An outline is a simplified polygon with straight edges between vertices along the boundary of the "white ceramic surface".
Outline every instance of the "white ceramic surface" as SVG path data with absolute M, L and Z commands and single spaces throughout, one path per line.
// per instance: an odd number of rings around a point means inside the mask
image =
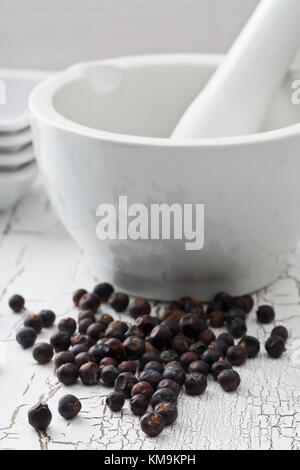
M 6 151 L 14 152 L 18 151 L 28 144 L 31 143 L 32 138 L 30 126 L 22 131 L 15 133 L 0 133 L 0 152 L 8 150 Z
M 10 171 L 4 172 L 0 171 L 0 211 L 5 210 L 13 206 L 25 193 L 28 189 L 30 185 L 33 181 L 37 173 L 37 167 L 36 163 L 32 163 L 17 171 Z
M 6 152 L 0 152 L 0 171 L 7 169 L 16 169 L 21 166 L 25 165 L 34 160 L 35 157 L 33 147 L 32 145 L 29 145 L 17 152 L 10 153 L 10 152 L 4 153 Z
M 167 138 L 187 106 L 207 82 L 221 61 L 221 57 L 201 55 L 165 55 L 114 59 L 95 63 L 80 64 L 50 78 L 35 89 L 30 98 L 35 149 L 49 195 L 61 219 L 74 239 L 84 251 L 98 277 L 134 294 L 163 299 L 178 298 L 183 294 L 207 300 L 220 289 L 236 294 L 255 290 L 272 282 L 285 268 L 289 252 L 293 251 L 300 237 L 300 216 L 299 211 L 300 189 L 299 181 L 300 167 L 300 108 L 291 103 L 291 82 L 298 74 L 291 72 L 277 96 L 264 125 L 265 132 L 256 135 L 210 140 L 175 141 Z M 185 241 L 147 240 L 140 241 L 124 240 L 99 241 L 96 236 L 96 207 L 103 202 L 117 204 L 119 195 L 128 195 L 128 203 L 205 203 L 205 245 L 202 251 L 184 251 Z
M 3 83 L 6 97 L 5 104 L 0 104 L 0 132 L 10 133 L 11 132 L 17 132 L 28 127 L 29 125 L 28 99 L 31 92 L 35 85 L 50 75 L 46 72 L 23 70 L 16 70 L 0 69 L 1 93 L 3 93 Z

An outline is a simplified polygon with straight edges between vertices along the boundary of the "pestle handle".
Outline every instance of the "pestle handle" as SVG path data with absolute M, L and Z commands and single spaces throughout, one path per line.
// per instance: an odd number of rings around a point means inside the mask
M 283 80 L 300 44 L 300 0 L 262 0 L 242 32 L 230 50 L 227 56 L 204 89 L 192 103 L 186 111 L 173 132 L 171 138 L 182 139 L 228 137 L 259 132 L 262 128 L 266 113 L 276 92 Z

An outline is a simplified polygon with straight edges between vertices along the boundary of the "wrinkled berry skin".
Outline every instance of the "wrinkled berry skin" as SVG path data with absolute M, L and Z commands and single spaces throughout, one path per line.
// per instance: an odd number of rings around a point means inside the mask
M 274 309 L 270 306 L 266 305 L 263 305 L 259 307 L 256 313 L 258 322 L 264 324 L 268 324 L 272 322 L 275 318 L 275 313 Z
M 50 338 L 50 342 L 56 353 L 59 352 L 68 350 L 71 344 L 71 340 L 69 334 L 65 332 L 61 331 L 54 335 Z
M 181 389 L 181 388 L 179 384 L 173 380 L 169 379 L 164 379 L 160 381 L 157 387 L 157 390 L 165 388 L 167 388 L 173 391 L 177 398 L 178 397 Z
M 153 346 L 158 349 L 160 349 L 165 346 L 167 346 L 170 342 L 172 338 L 172 334 L 170 329 L 166 326 L 161 325 L 157 325 L 152 331 L 150 335 L 150 341 Z
M 278 337 L 283 340 L 282 341 L 286 342 L 288 338 L 289 334 L 288 330 L 283 326 L 278 326 L 274 328 L 273 329 L 271 333 L 271 337 Z
M 37 335 L 36 330 L 30 327 L 23 327 L 22 329 L 17 332 L 16 338 L 17 342 L 25 349 L 27 349 L 33 346 L 37 338 Z
M 38 315 L 40 317 L 42 324 L 42 325 L 44 328 L 48 328 L 52 327 L 55 321 L 56 317 L 55 313 L 53 311 L 49 310 L 41 310 Z
M 246 322 L 243 320 L 239 318 L 235 318 L 232 322 L 228 323 L 227 327 L 232 336 L 237 339 L 242 337 L 246 335 L 247 329 Z
M 93 362 L 89 362 L 87 363 L 82 365 L 79 370 L 79 376 L 83 384 L 91 386 L 91 385 L 95 385 L 99 382 L 100 376 L 100 370 L 97 364 Z
M 81 298 L 88 293 L 85 289 L 77 289 L 73 294 L 72 299 L 75 307 L 78 307 Z
M 64 395 L 59 401 L 58 410 L 59 414 L 67 420 L 71 420 L 75 418 L 77 416 L 80 411 L 82 407 L 81 403 L 78 399 L 78 398 L 73 395 Z
M 265 348 L 269 356 L 276 359 L 280 357 L 285 351 L 285 345 L 284 341 L 281 338 L 274 336 L 268 339 L 265 344 Z
M 142 381 L 149 382 L 154 390 L 156 390 L 157 386 L 162 379 L 162 374 L 158 372 L 155 370 L 150 369 L 146 369 L 141 373 L 140 377 L 140 381 Z
M 150 402 L 153 409 L 160 403 L 165 402 L 176 404 L 177 402 L 177 397 L 175 393 L 169 388 L 160 388 L 153 394 L 151 398 L 151 402 Z
M 79 308 L 83 311 L 87 311 L 96 312 L 100 306 L 101 302 L 100 298 L 95 294 L 93 293 L 89 293 L 91 294 L 84 294 L 81 298 L 79 302 Z
M 56 370 L 64 364 L 70 363 L 74 363 L 75 356 L 74 355 L 74 354 L 69 351 L 63 351 L 56 354 L 55 354 L 54 359 L 54 363 Z
M 155 437 L 159 435 L 163 430 L 165 427 L 165 421 L 161 413 L 146 413 L 146 414 L 142 416 L 140 420 L 141 428 L 145 434 L 146 434 L 150 437 Z
M 171 365 L 164 370 L 162 378 L 165 379 L 169 379 L 173 380 L 179 384 L 181 386 L 184 384 L 185 380 L 185 372 L 183 368 L 174 364 L 175 365 Z
M 41 332 L 42 328 L 42 322 L 39 316 L 34 314 L 29 314 L 31 315 L 28 315 L 24 322 L 24 326 L 34 328 L 38 335 Z
M 141 394 L 145 396 L 148 402 L 151 398 L 154 392 L 153 388 L 150 383 L 142 381 L 137 383 L 132 387 L 131 394 L 132 396 Z
M 65 318 L 59 321 L 58 326 L 59 331 L 62 331 L 67 333 L 71 336 L 75 333 L 77 326 L 76 321 L 72 318 Z
M 125 402 L 125 398 L 123 394 L 115 391 L 108 395 L 106 399 L 106 403 L 110 410 L 114 412 L 116 412 L 120 411 L 123 407 Z
M 151 307 L 148 301 L 147 301 L 143 299 L 135 299 L 131 304 L 129 308 L 129 312 L 132 317 L 136 318 L 143 315 L 149 315 L 151 311 Z
M 257 338 L 250 336 L 246 336 L 242 338 L 238 344 L 243 347 L 246 348 L 248 354 L 248 358 L 255 358 L 258 354 L 260 350 L 260 344 Z
M 37 430 L 43 431 L 47 429 L 47 428 L 50 424 L 52 419 L 52 414 L 47 404 L 40 404 L 40 403 L 32 407 L 28 412 L 28 418 L 29 424 Z
M 137 383 L 137 379 L 136 378 L 132 373 L 128 372 L 124 372 L 119 375 L 118 376 L 115 382 L 115 391 L 122 393 L 125 397 L 129 398 L 131 397 L 131 393 L 133 386 Z
M 33 350 L 32 355 L 33 353 L 33 358 L 40 364 L 45 364 L 52 360 L 53 354 L 53 350 L 52 346 L 48 343 L 44 342 L 42 343 L 36 344 Z
M 189 373 L 199 373 L 206 376 L 209 374 L 210 368 L 209 364 L 207 362 L 200 360 L 196 360 L 190 364 L 188 369 Z
M 198 373 L 191 373 L 193 374 L 189 374 L 186 376 L 185 387 L 186 393 L 190 395 L 200 395 L 204 393 L 207 387 L 207 380 L 206 376 Z
M 112 307 L 115 312 L 120 313 L 124 312 L 127 308 L 129 303 L 129 298 L 127 294 L 123 293 L 115 293 L 111 295 L 110 302 L 109 302 L 111 307 Z
M 174 423 L 176 420 L 178 416 L 178 412 L 177 407 L 175 404 L 166 402 L 162 402 L 157 405 L 154 410 L 155 413 L 159 413 L 164 418 L 165 422 L 166 425 L 170 425 Z
M 230 369 L 222 371 L 219 375 L 217 379 L 219 384 L 220 384 L 224 391 L 228 392 L 232 392 L 236 390 L 239 387 L 240 383 L 240 378 L 239 374 L 235 371 L 231 369 Z
M 62 383 L 67 386 L 74 384 L 77 380 L 78 376 L 78 370 L 76 366 L 72 363 L 63 364 L 63 365 L 57 369 L 57 374 L 58 380 Z
M 101 369 L 100 377 L 102 381 L 105 385 L 109 387 L 113 387 L 115 383 L 115 381 L 120 373 L 116 366 L 110 365 L 108 365 Z
M 93 292 L 95 294 L 98 296 L 101 302 L 106 303 L 112 294 L 113 294 L 114 290 L 113 286 L 110 284 L 105 282 L 99 284 L 94 287 Z
M 138 416 L 142 416 L 147 411 L 148 405 L 148 400 L 144 394 L 136 394 L 131 398 L 130 403 L 130 407 L 133 414 Z
M 9 303 L 8 301 L 10 307 L 15 313 L 19 313 L 24 310 L 25 305 L 25 301 L 23 297 L 20 295 L 16 294 L 11 297 L 10 296 Z
M 138 336 L 129 336 L 124 342 L 123 344 L 126 357 L 131 360 L 136 360 L 138 359 L 144 354 L 145 350 L 145 340 Z
M 243 365 L 246 361 L 248 357 L 247 349 L 241 346 L 237 345 L 235 346 L 231 346 L 227 351 L 227 358 L 233 366 L 239 366 Z
M 229 361 L 225 359 L 221 359 L 213 364 L 211 368 L 211 374 L 216 381 L 218 376 L 223 370 L 232 369 L 232 365 Z

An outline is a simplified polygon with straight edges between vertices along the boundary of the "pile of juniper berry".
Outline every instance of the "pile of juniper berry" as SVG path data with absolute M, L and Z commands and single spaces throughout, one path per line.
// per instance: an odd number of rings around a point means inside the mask
M 233 297 L 223 292 L 218 293 L 208 305 L 187 297 L 170 303 L 166 308 L 158 309 L 155 316 L 151 315 L 151 307 L 148 301 L 141 299 L 130 300 L 127 294 L 118 292 L 109 283 L 100 283 L 89 293 L 81 288 L 73 294 L 74 305 L 79 308 L 78 323 L 72 318 L 64 318 L 58 322 L 58 330 L 50 339 L 50 343 L 35 343 L 42 328 L 53 327 L 56 317 L 51 310 L 43 310 L 37 315 L 32 313 L 26 317 L 23 328 L 17 333 L 16 340 L 25 349 L 33 346 L 32 356 L 40 364 L 46 364 L 53 358 L 58 381 L 67 386 L 73 385 L 79 379 L 88 386 L 100 383 L 115 390 L 107 396 L 106 402 L 111 411 L 116 412 L 121 410 L 126 399 L 130 399 L 131 413 L 140 416 L 141 429 L 149 436 L 158 436 L 167 425 L 174 423 L 177 417 L 177 399 L 182 387 L 188 395 L 202 395 L 207 387 L 207 377 L 210 373 L 226 393 L 235 391 L 240 386 L 240 376 L 232 366 L 241 366 L 249 359 L 256 357 L 261 349 L 257 338 L 247 335 L 246 320 L 254 305 L 252 297 L 248 295 Z M 276 326 L 265 344 L 266 352 L 273 358 L 279 358 L 285 350 L 288 332 L 284 326 Z M 38 403 L 28 413 L 29 423 L 38 430 L 45 430 L 52 420 L 52 413 L 46 404 Z M 74 395 L 65 395 L 60 399 L 58 411 L 67 420 L 73 419 L 81 410 L 81 402 Z M 117 320 L 99 310 L 101 304 L 108 303 L 117 314 L 128 310 L 134 321 L 133 325 Z M 270 324 L 275 318 L 274 309 L 266 304 L 257 309 L 257 321 L 264 324 Z M 15 295 L 9 299 L 10 308 L 16 313 L 24 311 L 25 301 L 21 295 Z M 218 328 L 227 327 L 227 332 L 216 336 L 212 328 Z

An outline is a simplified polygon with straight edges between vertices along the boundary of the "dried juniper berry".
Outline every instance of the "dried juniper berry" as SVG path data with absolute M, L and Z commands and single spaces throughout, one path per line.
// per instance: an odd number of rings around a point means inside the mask
M 76 344 L 70 348 L 70 352 L 76 357 L 79 354 L 83 352 L 88 352 L 88 349 L 86 345 L 82 344 Z
M 197 335 L 197 341 L 199 341 L 207 345 L 207 346 L 213 341 L 217 338 L 216 337 L 214 333 L 211 329 L 201 330 Z
M 101 323 L 106 327 L 113 321 L 113 317 L 111 315 L 104 313 L 100 313 L 100 315 L 97 315 L 97 321 Z
M 146 396 L 142 394 L 136 394 L 131 398 L 130 403 L 130 407 L 133 414 L 138 416 L 142 416 L 147 410 L 149 401 L 148 400 Z
M 130 372 L 133 374 L 137 373 L 136 372 L 136 363 L 132 360 L 128 360 L 126 361 L 122 361 L 118 366 L 119 371 L 120 373 L 125 372 Z
M 117 358 L 121 357 L 123 346 L 121 342 L 118 338 L 108 338 L 108 340 L 103 344 L 102 348 L 105 356 L 114 357 L 112 358 Z
M 129 359 L 133 360 L 137 360 L 138 359 L 144 354 L 145 350 L 145 343 L 144 339 L 138 336 L 131 336 L 127 338 L 126 338 L 123 344 L 125 356 Z
M 52 360 L 53 354 L 53 349 L 52 347 L 49 343 L 43 342 L 42 343 L 36 344 L 33 350 L 32 355 L 33 353 L 33 358 L 40 364 L 45 364 Z
M 254 301 L 252 296 L 250 295 L 244 295 L 243 297 L 247 303 L 248 305 L 247 309 L 246 310 L 245 309 L 246 313 L 250 313 L 250 312 L 252 309 L 254 305 Z
M 286 342 L 288 338 L 289 334 L 287 329 L 283 326 L 278 326 L 274 328 L 273 329 L 271 333 L 271 337 L 279 337 L 282 341 Z
M 232 299 L 231 295 L 225 292 L 218 292 L 214 297 L 214 301 L 216 302 L 220 302 L 221 306 L 222 304 L 222 309 L 225 310 L 229 309 L 231 304 L 231 299 Z
M 67 333 L 71 336 L 75 333 L 77 326 L 76 321 L 72 318 L 68 317 L 63 319 L 58 323 L 58 327 L 59 331 L 63 331 Z
M 131 394 L 132 396 L 141 394 L 145 396 L 145 398 L 146 396 L 148 403 L 151 398 L 154 392 L 153 388 L 149 382 L 141 381 L 137 383 L 132 387 Z
M 104 350 L 104 347 L 103 343 L 102 345 L 97 344 L 93 346 L 88 350 L 88 351 L 92 359 L 92 362 L 95 362 L 96 364 L 100 364 L 101 361 L 104 357 L 109 356 Z
M 131 336 L 135 336 L 139 337 L 143 339 L 145 338 L 145 336 L 142 330 L 136 325 L 131 325 L 126 332 L 125 337 L 126 338 Z
M 171 320 L 167 320 L 169 319 L 162 321 L 160 324 L 164 326 L 166 326 L 171 330 L 172 336 L 174 336 L 178 334 L 180 330 L 178 324 Z
M 82 365 L 92 361 L 91 355 L 87 352 L 81 352 L 83 353 L 79 353 L 74 359 L 74 362 L 75 366 L 79 369 Z
M 59 414 L 67 420 L 70 420 L 75 418 L 79 413 L 82 407 L 81 403 L 78 398 L 73 395 L 68 395 L 63 396 L 59 401 L 58 408 L 58 410 Z
M 144 370 L 150 369 L 155 370 L 160 373 L 162 373 L 164 369 L 164 368 L 161 362 L 157 361 L 150 361 L 150 362 L 146 364 Z
M 120 293 L 113 293 L 110 299 L 110 305 L 113 309 L 115 312 L 120 313 L 124 312 L 127 308 L 129 303 L 129 298 L 127 294 L 118 292 Z
M 20 295 L 16 294 L 12 296 L 11 296 L 8 303 L 10 308 L 16 313 L 19 313 L 24 310 L 25 304 L 25 299 Z
M 112 365 L 116 367 L 118 367 L 118 361 L 115 359 L 107 356 L 102 359 L 101 360 L 99 366 L 101 371 L 105 366 L 109 365 Z M 119 370 L 121 373 L 120 369 Z
M 260 344 L 256 337 L 248 336 L 244 336 L 240 341 L 238 344 L 246 349 L 248 354 L 248 358 L 255 358 L 258 354 L 260 350 Z
M 73 294 L 72 299 L 75 307 L 78 307 L 81 299 L 84 295 L 88 294 L 88 292 L 84 289 L 77 289 Z
M 50 424 L 52 419 L 52 414 L 47 404 L 38 403 L 38 404 L 32 407 L 28 412 L 28 418 L 29 424 L 37 430 L 41 431 L 45 431 Z
M 78 370 L 76 366 L 72 363 L 66 363 L 68 364 L 64 364 L 57 369 L 57 376 L 59 381 L 65 385 L 69 386 L 70 385 L 74 384 L 77 380 L 78 376 Z
M 159 413 L 164 418 L 165 422 L 166 425 L 170 425 L 174 423 L 176 420 L 178 416 L 178 410 L 176 405 L 172 403 L 164 402 L 162 402 L 157 405 L 154 410 L 155 413 Z
M 55 321 L 56 317 L 55 313 L 53 311 L 49 310 L 41 310 L 38 315 L 40 318 L 42 325 L 42 327 L 47 328 L 48 328 L 52 327 Z
M 166 364 L 173 361 L 177 361 L 179 360 L 179 356 L 176 351 L 175 351 L 171 349 L 167 349 L 167 350 L 161 352 L 159 357 L 160 361 L 164 364 Z
M 16 335 L 16 339 L 19 344 L 25 349 L 27 349 L 33 346 L 37 338 L 37 335 L 36 330 L 30 327 L 24 327 L 18 331 Z
M 268 324 L 272 322 L 274 320 L 275 316 L 275 313 L 274 308 L 268 305 L 263 305 L 259 307 L 256 313 L 258 322 L 264 324 Z
M 190 345 L 189 348 L 189 352 L 195 353 L 198 357 L 199 359 L 203 353 L 207 348 L 206 344 L 200 341 L 197 341 L 197 342 Z
M 198 360 L 198 356 L 196 353 L 192 352 L 189 352 L 191 351 L 183 353 L 180 357 L 180 362 L 182 366 L 183 366 L 185 370 L 188 370 L 190 364 L 195 361 Z
M 244 297 L 246 296 L 234 296 L 236 297 L 232 297 L 230 301 L 231 308 L 235 308 L 243 310 L 245 313 L 249 311 L 249 301 Z
M 144 353 L 140 360 L 140 366 L 142 370 L 148 362 L 153 361 L 158 361 L 159 363 L 159 354 L 153 351 L 148 351 Z
M 151 311 L 151 307 L 148 301 L 147 301 L 143 299 L 134 299 L 130 305 L 129 310 L 130 315 L 134 318 L 136 318 L 143 315 L 149 315 Z
M 126 372 L 119 374 L 115 382 L 115 390 L 120 393 L 123 393 L 124 397 L 130 398 L 131 396 L 131 391 L 133 387 L 137 382 L 135 375 L 129 372 Z
M 159 319 L 162 321 L 169 320 L 178 324 L 181 318 L 185 316 L 186 314 L 187 313 L 182 310 L 178 310 L 165 308 L 159 315 Z
M 71 344 L 71 340 L 69 334 L 63 331 L 60 331 L 54 335 L 50 338 L 50 342 L 55 351 L 56 352 L 67 351 L 69 348 Z
M 267 340 L 265 344 L 265 348 L 269 356 L 273 358 L 277 358 L 281 357 L 282 353 L 286 351 L 285 347 L 285 343 L 280 337 L 276 336 L 272 336 Z
M 79 302 L 79 307 L 81 311 L 89 311 L 96 312 L 101 304 L 101 300 L 100 299 L 96 294 L 92 293 L 87 293 L 82 296 Z
M 175 365 L 171 365 L 164 370 L 162 378 L 165 379 L 169 379 L 173 380 L 179 384 L 179 385 L 183 385 L 185 381 L 185 372 L 182 366 L 180 366 L 173 364 Z
M 226 342 L 221 339 L 217 339 L 209 344 L 208 348 L 211 349 L 217 349 L 223 353 L 224 354 L 226 354 L 226 352 L 229 346 L 228 346 Z
M 151 398 L 150 402 L 153 409 L 160 403 L 165 402 L 177 404 L 177 397 L 175 393 L 169 388 L 161 388 L 154 392 L 154 393 Z
M 82 320 L 78 323 L 78 329 L 79 333 L 83 335 L 87 334 L 87 332 L 88 328 L 94 324 L 94 320 L 90 318 L 86 318 Z M 100 338 L 95 338 L 98 339 Z
M 189 373 L 199 373 L 203 375 L 207 376 L 210 370 L 210 367 L 207 362 L 200 360 L 196 360 L 190 364 L 188 369 Z
M 117 367 L 116 367 L 112 365 L 108 365 L 101 369 L 100 378 L 101 379 L 103 383 L 109 387 L 113 387 L 116 379 L 120 373 Z
M 178 397 L 181 389 L 181 387 L 178 383 L 173 380 L 169 379 L 164 379 L 160 381 L 157 387 L 157 390 L 165 388 L 167 388 L 171 390 L 175 393 L 176 397 Z
M 106 337 L 115 338 L 119 338 L 117 339 L 123 340 L 125 336 L 125 334 L 128 328 L 128 326 L 125 322 L 116 320 L 111 322 L 110 322 L 106 329 L 105 334 Z
M 202 330 L 208 329 L 207 328 L 207 322 L 199 317 L 197 314 L 193 313 L 187 313 L 179 322 L 179 326 L 182 332 L 186 335 L 192 337 L 196 337 L 198 333 Z
M 72 346 L 76 345 L 77 344 L 81 344 L 85 345 L 88 349 L 92 347 L 96 342 L 94 339 L 87 335 L 75 334 L 77 335 L 72 336 L 71 341 Z
M 185 389 L 187 394 L 192 395 L 200 395 L 204 393 L 207 387 L 207 380 L 206 376 L 198 373 L 191 373 L 186 376 L 185 385 Z
M 86 331 L 86 334 L 92 338 L 97 341 L 99 339 L 104 336 L 105 330 L 106 328 L 104 324 L 100 322 L 91 322 L 93 323 L 89 325 Z M 79 325 L 79 327 L 81 323 L 80 321 Z
M 216 310 L 220 310 L 225 311 L 225 309 L 223 307 L 223 303 L 220 301 L 211 301 L 207 306 L 206 313 L 208 317 L 209 317 L 212 312 Z
M 240 378 L 239 374 L 235 371 L 231 369 L 226 369 L 228 370 L 224 370 L 219 374 L 217 379 L 219 384 L 220 384 L 224 391 L 228 392 L 232 392 L 236 390 L 239 387 L 240 383 Z
M 243 337 L 246 334 L 247 330 L 246 322 L 243 320 L 239 318 L 235 318 L 233 321 L 227 324 L 227 328 L 229 332 L 235 339 Z
M 218 376 L 223 370 L 232 369 L 232 364 L 226 359 L 221 358 L 220 360 L 214 363 L 211 367 L 211 374 L 216 381 Z
M 78 317 L 78 323 L 79 323 L 84 320 L 89 319 L 93 321 L 94 322 L 96 321 L 95 316 L 95 312 L 89 311 L 82 311 L 84 312 L 79 312 Z
M 40 316 L 35 314 L 31 314 L 27 316 L 24 322 L 24 326 L 34 328 L 38 335 L 41 332 L 42 328 L 42 322 Z
M 157 386 L 162 379 L 162 374 L 159 372 L 155 370 L 151 369 L 144 369 L 139 378 L 141 382 L 142 381 L 149 382 L 154 390 L 156 390 Z
M 95 294 L 98 296 L 101 302 L 106 303 L 114 291 L 114 289 L 112 285 L 106 282 L 98 284 L 94 287 L 93 292 Z
M 202 360 L 208 364 L 210 366 L 212 366 L 213 363 L 218 361 L 223 355 L 222 351 L 219 350 L 215 348 L 208 348 L 201 356 L 201 360 Z
M 231 346 L 227 351 L 227 358 L 233 366 L 239 366 L 243 365 L 246 361 L 248 357 L 247 349 L 239 345 L 234 345 L 236 346 Z
M 82 365 L 79 370 L 79 376 L 83 384 L 91 386 L 91 385 L 95 385 L 99 382 L 100 376 L 100 369 L 96 363 L 92 362 L 88 362 L 88 363 Z
M 139 328 L 144 334 L 146 336 L 148 336 L 154 328 L 158 325 L 159 321 L 158 318 L 150 315 L 143 315 L 136 318 L 136 324 Z
M 233 346 L 234 344 L 234 339 L 232 335 L 228 333 L 221 333 L 217 338 L 218 342 L 220 340 L 226 343 L 228 347 Z
M 161 325 L 157 325 L 151 332 L 150 337 L 150 341 L 153 346 L 158 349 L 160 349 L 169 345 L 172 338 L 172 334 L 170 329 L 166 326 Z
M 239 308 L 235 307 L 230 309 L 224 313 L 225 322 L 230 323 L 237 318 L 246 321 L 246 315 L 245 311 Z
M 63 351 L 56 354 L 55 354 L 54 359 L 54 363 L 56 370 L 64 364 L 70 363 L 74 363 L 75 357 L 73 353 L 69 351 Z
M 181 333 L 182 334 L 178 334 L 172 339 L 171 344 L 172 349 L 175 351 L 180 355 L 188 351 L 189 345 L 189 344 L 185 336 Z
M 224 316 L 224 312 L 221 310 L 213 310 L 209 315 L 209 323 L 211 327 L 216 328 L 221 328 L 224 324 L 225 320 Z
M 145 434 L 146 434 L 150 437 L 155 437 L 159 435 L 163 430 L 165 427 L 165 420 L 162 415 L 163 414 L 157 413 L 146 413 L 146 414 L 142 416 L 140 420 L 141 428 Z
M 124 395 L 121 393 L 114 391 L 108 395 L 106 399 L 106 403 L 110 410 L 114 412 L 118 412 L 119 411 L 123 408 L 125 401 Z

